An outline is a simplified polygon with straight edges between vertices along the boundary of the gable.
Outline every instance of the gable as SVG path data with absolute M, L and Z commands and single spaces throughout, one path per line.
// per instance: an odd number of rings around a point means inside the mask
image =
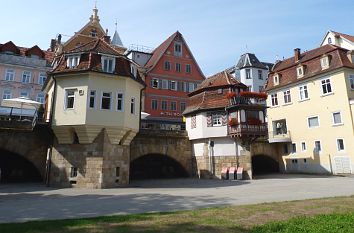
M 33 47 L 28 49 L 25 53 L 26 56 L 30 56 L 33 55 L 37 56 L 41 58 L 45 58 L 43 57 L 45 56 L 43 51 L 36 45 L 34 46 Z
M 11 41 L 10 41 L 6 43 L 2 45 L 1 44 L 0 51 L 1 52 L 11 52 L 15 54 L 20 54 L 20 51 L 15 44 Z

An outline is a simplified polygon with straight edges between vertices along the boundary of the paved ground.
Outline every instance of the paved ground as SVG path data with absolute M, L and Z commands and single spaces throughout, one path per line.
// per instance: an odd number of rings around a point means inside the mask
M 20 222 L 32 220 L 75 218 L 134 213 L 181 210 L 215 206 L 248 204 L 268 202 L 338 196 L 354 195 L 354 177 L 337 177 L 294 175 L 275 175 L 256 180 L 248 181 L 197 180 L 193 179 L 161 180 L 132 182 L 131 187 L 100 190 L 76 189 L 52 189 L 39 184 L 5 185 L 0 185 L 0 222 Z

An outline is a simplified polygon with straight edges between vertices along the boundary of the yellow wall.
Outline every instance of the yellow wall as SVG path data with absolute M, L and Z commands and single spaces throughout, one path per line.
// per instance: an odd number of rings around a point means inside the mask
M 268 123 L 269 131 L 273 131 L 272 121 L 286 119 L 287 128 L 290 132 L 292 143 L 296 143 L 297 152 L 293 154 L 289 150 L 290 154 L 282 157 L 285 160 L 291 158 L 308 158 L 307 165 L 312 172 L 320 172 L 321 168 L 330 171 L 332 162 L 328 159 L 337 156 L 350 156 L 353 173 L 354 159 L 354 146 L 353 121 L 348 96 L 354 96 L 354 91 L 350 90 L 348 79 L 348 74 L 349 70 L 343 70 L 305 80 L 299 83 L 293 84 L 287 87 L 283 87 L 276 90 L 269 91 L 269 96 L 267 100 L 268 112 Z M 330 77 L 333 94 L 322 96 L 320 80 L 325 77 Z M 304 101 L 299 101 L 299 86 L 303 84 L 307 84 L 309 95 L 309 99 Z M 319 116 L 319 128 L 308 128 L 308 116 Z M 337 126 L 333 126 L 332 113 L 340 110 L 343 124 Z M 283 91 L 290 89 L 292 101 L 291 104 L 284 105 L 284 98 Z M 345 152 L 337 152 L 337 138 L 344 139 Z M 271 107 L 271 94 L 275 93 L 276 91 L 278 95 L 278 107 Z M 314 141 L 320 140 L 322 149 L 319 155 L 314 154 Z M 306 142 L 307 150 L 304 152 L 301 151 L 301 142 Z

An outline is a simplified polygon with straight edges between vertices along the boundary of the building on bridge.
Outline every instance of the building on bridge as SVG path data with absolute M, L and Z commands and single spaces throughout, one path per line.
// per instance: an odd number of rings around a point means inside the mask
M 20 97 L 26 97 L 41 103 L 44 103 L 45 99 L 44 93 L 42 92 L 42 88 L 47 76 L 46 72 L 50 71 L 54 54 L 53 52 L 41 50 L 37 45 L 30 48 L 19 47 L 11 41 L 4 44 L 0 44 L 0 104 L 3 99 L 8 99 Z
M 265 122 L 265 106 L 253 101 L 253 99 L 262 100 L 266 99 L 266 95 L 261 93 L 249 92 L 247 86 L 238 81 L 225 71 L 223 71 L 208 78 L 195 90 L 189 94 L 189 100 L 187 109 L 183 112 L 186 119 L 186 128 L 189 138 L 192 142 L 193 150 L 193 154 L 196 159 L 197 170 L 200 177 L 211 176 L 221 177 L 222 168 L 231 167 L 242 167 L 245 172 L 246 178 L 252 178 L 252 173 L 250 148 L 250 144 L 259 137 L 263 137 L 267 135 L 267 125 Z
M 186 42 L 181 33 L 177 31 L 151 52 L 141 47 L 134 47 L 128 52 L 128 56 L 143 67 L 145 71 L 145 79 L 147 86 L 144 92 L 144 111 L 150 114 L 142 123 L 142 128 L 159 129 L 184 129 L 184 124 L 182 114 L 186 107 L 188 98 L 187 94 L 193 91 L 205 78 L 199 66 Z
M 91 41 L 76 48 L 63 53 L 59 58 L 44 87 L 48 97 L 46 112 L 46 119 L 50 124 L 55 136 L 50 153 L 51 163 L 49 175 L 51 185 L 99 188 L 116 186 L 118 184 L 127 184 L 129 180 L 130 152 L 130 143 L 139 130 L 141 98 L 141 91 L 146 86 L 136 69 L 137 65 L 110 45 L 103 37 Z

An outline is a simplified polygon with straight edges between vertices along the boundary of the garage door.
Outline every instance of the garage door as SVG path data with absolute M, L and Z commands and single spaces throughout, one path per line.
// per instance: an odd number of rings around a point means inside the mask
M 336 174 L 346 174 L 351 173 L 351 167 L 350 158 L 346 156 L 337 156 L 339 157 L 334 157 L 334 161 L 335 171 Z

